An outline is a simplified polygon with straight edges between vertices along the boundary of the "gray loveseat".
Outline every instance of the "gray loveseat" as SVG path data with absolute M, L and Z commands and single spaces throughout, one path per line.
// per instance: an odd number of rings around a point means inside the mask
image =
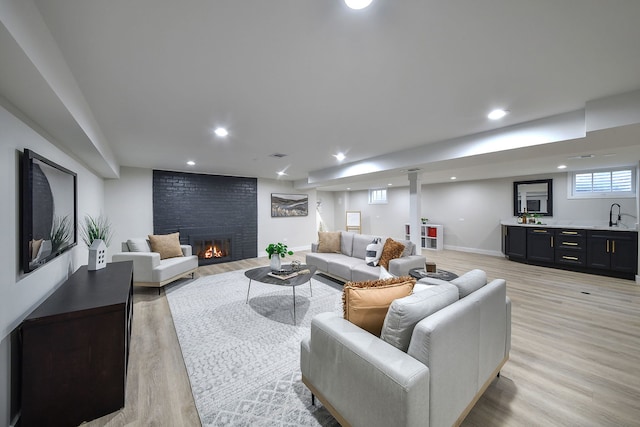
M 302 381 L 343 426 L 382 427 L 446 427 L 460 424 L 482 394 L 495 378 L 508 358 L 511 342 L 511 304 L 506 294 L 506 282 L 500 278 L 486 284 L 486 274 L 480 270 L 474 270 L 451 282 L 421 278 L 412 295 L 392 301 L 379 338 L 344 319 L 338 313 L 322 313 L 312 319 L 310 335 L 301 342 L 301 362 Z
M 386 242 L 386 237 L 358 234 L 351 232 L 341 232 L 341 244 L 340 253 L 318 253 L 318 243 L 312 243 L 311 252 L 306 255 L 306 264 L 315 266 L 320 271 L 347 281 L 360 281 L 375 280 L 380 277 L 380 267 L 367 266 L 365 259 L 367 246 L 377 237 L 381 239 L 382 243 Z M 400 258 L 392 259 L 389 263 L 388 272 L 396 276 L 408 275 L 409 269 L 425 267 L 425 256 L 416 255 L 415 245 L 411 241 L 401 240 L 396 240 L 405 245 L 405 250 Z

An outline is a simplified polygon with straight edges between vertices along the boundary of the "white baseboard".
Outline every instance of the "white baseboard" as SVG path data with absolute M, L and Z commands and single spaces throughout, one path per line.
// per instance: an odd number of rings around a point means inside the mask
M 465 252 L 500 257 L 504 257 L 504 254 L 500 251 L 487 250 L 475 248 L 464 247 L 445 245 L 443 249 L 463 252 Z
M 291 247 L 287 248 L 295 253 L 294 254 L 297 252 L 304 251 L 310 251 L 311 249 L 311 245 L 307 245 L 307 246 Z M 264 250 L 263 249 L 258 256 L 258 258 L 266 257 L 268 256 Z M 286 260 L 286 258 L 283 259 Z

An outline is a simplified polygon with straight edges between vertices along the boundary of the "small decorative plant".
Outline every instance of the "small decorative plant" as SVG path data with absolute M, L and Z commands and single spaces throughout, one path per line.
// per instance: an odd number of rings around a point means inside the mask
M 421 222 L 424 224 L 426 224 L 428 222 L 428 218 L 421 218 Z
M 89 248 L 95 239 L 103 240 L 106 246 L 109 246 L 112 235 L 112 231 L 111 224 L 107 217 L 101 215 L 96 218 L 86 214 L 84 220 L 80 225 L 80 232 L 82 240 Z
M 272 255 L 276 254 L 280 256 L 279 257 L 283 258 L 287 255 L 293 255 L 293 252 L 288 250 L 288 246 L 282 243 L 278 242 L 279 243 L 272 243 L 268 245 L 266 249 L 265 249 L 269 256 L 269 259 L 271 259 Z
M 533 214 L 534 220 L 535 220 L 535 224 L 542 224 L 541 219 L 540 220 L 541 216 L 541 215 L 537 213 L 535 214 Z

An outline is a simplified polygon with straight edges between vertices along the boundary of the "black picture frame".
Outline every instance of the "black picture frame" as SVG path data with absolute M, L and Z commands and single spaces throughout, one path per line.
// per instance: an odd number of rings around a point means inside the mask
M 21 220 L 20 251 L 21 266 L 24 273 L 29 273 L 41 267 L 58 256 L 70 250 L 77 245 L 77 174 L 29 149 L 24 149 L 21 162 L 20 216 Z

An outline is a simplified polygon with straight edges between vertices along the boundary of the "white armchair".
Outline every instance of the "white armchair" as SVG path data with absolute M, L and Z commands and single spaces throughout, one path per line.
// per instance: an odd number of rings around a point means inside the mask
M 198 261 L 197 256 L 193 255 L 191 246 L 187 245 L 180 245 L 183 255 L 184 256 L 171 258 L 161 259 L 160 254 L 156 252 L 152 252 L 147 239 L 143 238 L 130 239 L 126 242 L 122 242 L 122 252 L 114 254 L 112 257 L 113 262 L 133 260 L 133 275 L 134 285 L 150 287 L 157 287 L 159 292 L 161 287 L 176 280 L 189 275 L 193 277 L 198 265 Z

